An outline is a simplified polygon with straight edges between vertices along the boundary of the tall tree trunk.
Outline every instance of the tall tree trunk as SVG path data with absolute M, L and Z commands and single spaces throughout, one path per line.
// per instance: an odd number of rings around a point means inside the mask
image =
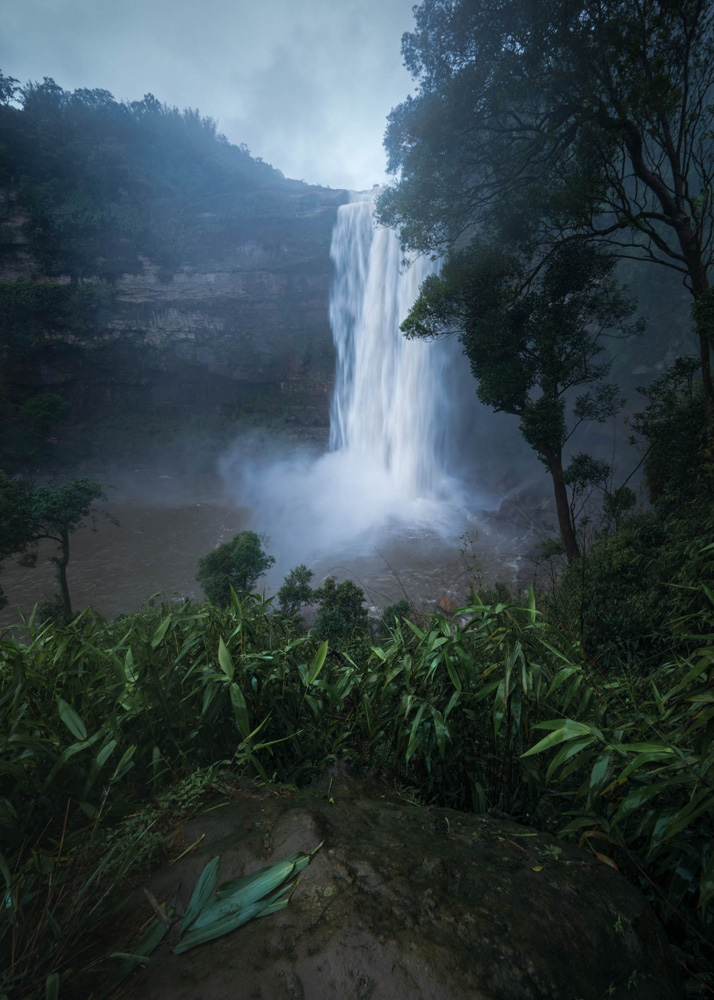
M 695 302 L 694 312 L 696 332 L 699 340 L 700 354 L 700 365 L 705 406 L 706 438 L 709 450 L 714 449 L 714 387 L 711 370 L 711 352 L 714 347 L 714 319 L 709 308 L 696 308 L 697 303 L 704 298 L 709 290 L 709 280 L 703 260 L 699 239 L 692 229 L 689 218 L 682 213 L 683 217 L 675 226 L 680 246 L 688 267 L 691 280 L 691 289 Z
M 564 546 L 566 558 L 571 562 L 580 556 L 579 548 L 571 514 L 567 491 L 564 479 L 562 460 L 562 453 L 543 450 L 543 454 L 547 461 L 552 478 L 560 533 Z

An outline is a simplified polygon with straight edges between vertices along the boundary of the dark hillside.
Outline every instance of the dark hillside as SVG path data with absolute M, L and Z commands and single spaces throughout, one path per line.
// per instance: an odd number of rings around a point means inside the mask
M 163 105 L 150 95 L 127 106 L 103 90 L 66 92 L 51 80 L 18 89 L 4 77 L 0 110 L 0 348 L 3 360 L 0 404 L 8 428 L 0 464 L 10 469 L 50 460 L 49 440 L 70 428 L 76 447 L 87 450 L 92 442 L 75 434 L 88 421 L 107 429 L 111 448 L 132 450 L 156 428 L 216 425 L 240 420 L 289 426 L 308 438 L 324 433 L 333 362 L 327 307 L 332 270 L 328 249 L 335 213 L 346 194 L 285 179 L 279 171 L 225 140 L 211 119 Z

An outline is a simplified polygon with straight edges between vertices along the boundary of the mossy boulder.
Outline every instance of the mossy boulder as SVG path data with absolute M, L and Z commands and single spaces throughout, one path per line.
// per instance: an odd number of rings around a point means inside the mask
M 298 851 L 324 844 L 304 872 L 287 908 L 182 955 L 172 954 L 174 928 L 147 968 L 130 981 L 130 996 L 142 1000 L 217 1000 L 228 996 L 256 1000 L 415 998 L 434 1000 L 668 1000 L 682 996 L 681 977 L 662 930 L 642 895 L 615 871 L 584 851 L 500 817 L 415 806 L 378 780 L 357 780 L 335 771 L 308 792 L 247 788 L 226 805 L 192 820 L 181 834 L 188 845 L 204 835 L 200 848 L 148 880 L 153 894 L 185 908 L 199 874 L 210 858 L 220 855 L 223 879 L 246 873 Z

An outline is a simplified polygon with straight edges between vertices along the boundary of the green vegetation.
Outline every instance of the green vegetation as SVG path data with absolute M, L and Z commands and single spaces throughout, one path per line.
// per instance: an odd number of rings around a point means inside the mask
M 267 542 L 266 538 L 252 531 L 242 531 L 234 536 L 231 541 L 220 545 L 199 560 L 198 572 L 196 578 L 201 585 L 209 601 L 220 607 L 226 607 L 230 604 L 232 589 L 244 593 L 250 593 L 254 588 L 257 581 L 275 562 L 274 557 L 266 554 L 262 546 Z
M 568 564 L 545 593 L 520 599 L 499 583 L 450 616 L 416 615 L 406 600 L 386 609 L 378 628 L 369 621 L 363 590 L 351 580 L 312 588 L 312 572 L 302 563 L 287 575 L 274 608 L 251 591 L 274 562 L 261 535 L 245 530 L 201 559 L 197 576 L 208 602 L 141 611 L 109 624 L 88 610 L 73 618 L 66 585 L 69 536 L 104 494 L 87 479 L 52 488 L 0 476 L 1 556 L 29 557 L 38 538 L 54 538 L 64 614 L 41 623 L 37 614 L 0 643 L 0 880 L 0 995 L 89 995 L 88 974 L 111 971 L 96 934 L 123 884 L 166 856 L 166 815 L 188 815 L 238 776 L 305 786 L 336 761 L 385 770 L 420 801 L 480 812 L 492 808 L 579 842 L 598 863 L 617 867 L 649 896 L 696 988 L 714 991 L 714 505 L 712 487 L 714 307 L 709 282 L 713 251 L 712 114 L 714 5 L 700 2 L 536 4 L 519 0 L 422 0 L 403 52 L 420 90 L 391 113 L 387 144 L 398 182 L 380 199 L 382 220 L 399 226 L 404 247 L 444 256 L 441 274 L 429 279 L 403 328 L 413 337 L 458 333 L 487 406 L 518 416 L 521 432 L 553 476 L 562 544 Z M 78 330 L 88 345 L 117 272 L 135 269 L 144 254 L 161 263 L 164 277 L 222 231 L 225 220 L 250 219 L 278 174 L 221 139 L 210 119 L 164 107 L 152 97 L 124 106 L 102 91 L 66 93 L 49 80 L 21 91 L 0 75 L 0 179 L 28 213 L 31 246 L 49 274 L 72 280 L 0 285 L 0 329 L 15 369 L 75 348 L 46 331 Z M 627 484 L 612 490 L 608 466 L 581 452 L 564 467 L 563 449 L 577 423 L 611 416 L 620 403 L 600 337 L 626 331 L 631 309 L 615 279 L 615 259 L 656 261 L 684 277 L 691 293 L 699 357 L 679 359 L 642 392 L 647 402 L 630 426 L 643 441 L 650 509 L 633 514 L 635 495 Z M 29 395 L 18 389 L 0 399 L 8 424 L 8 471 L 20 468 L 25 452 L 41 457 L 68 410 L 60 394 Z M 583 498 L 603 494 L 600 522 L 576 520 Z M 306 633 L 297 611 L 311 600 L 320 605 L 315 627 Z
M 711 605 L 683 625 L 702 642 L 692 653 L 663 660 L 648 670 L 602 674 L 580 647 L 537 611 L 533 597 L 525 607 L 476 603 L 460 611 L 467 623 L 457 628 L 440 616 L 431 616 L 425 627 L 398 621 L 385 643 L 345 646 L 338 657 L 327 657 L 328 643 L 296 631 L 289 618 L 272 615 L 261 601 L 233 596 L 228 608 L 189 605 L 141 612 L 110 624 L 86 612 L 69 624 L 40 627 L 30 619 L 25 635 L 0 644 L 0 821 L 3 847 L 0 868 L 11 904 L 0 911 L 0 988 L 7 993 L 21 986 L 23 997 L 42 996 L 52 973 L 83 996 L 83 953 L 87 968 L 109 970 L 113 964 L 88 950 L 117 885 L 162 855 L 159 817 L 176 808 L 195 809 L 215 785 L 215 777 L 246 773 L 260 780 L 306 784 L 334 760 L 351 759 L 359 766 L 390 768 L 396 779 L 425 801 L 479 811 L 492 807 L 578 840 L 604 863 L 616 865 L 646 890 L 693 969 L 707 958 L 714 892 L 711 817 L 714 813 L 711 685 L 714 668 L 714 614 Z
M 207 260 L 224 261 L 240 241 L 257 252 L 243 256 L 241 269 L 265 269 L 267 259 L 280 271 L 289 263 L 302 273 L 285 291 L 285 315 L 290 314 L 290 299 L 301 300 L 303 276 L 326 261 L 333 214 L 319 210 L 319 197 L 308 185 L 286 180 L 280 172 L 224 139 L 210 118 L 162 104 L 152 95 L 124 104 L 104 90 L 65 91 L 51 79 L 22 86 L 0 73 L 0 236 L 3 278 L 0 282 L 0 349 L 3 361 L 0 382 L 0 467 L 10 474 L 33 472 L 62 464 L 71 467 L 91 449 L 101 459 L 104 450 L 94 442 L 97 424 L 117 419 L 119 445 L 142 448 L 127 427 L 136 416 L 145 436 L 165 430 L 162 421 L 186 421 L 185 400 L 157 407 L 143 387 L 158 382 L 156 360 L 172 345 L 148 344 L 131 322 L 112 328 L 117 316 L 116 280 L 147 268 L 166 287 L 179 267 L 201 267 Z M 295 329 L 277 322 L 268 339 L 259 330 L 246 330 L 239 349 L 230 333 L 210 346 L 231 355 L 233 349 L 241 367 L 281 364 L 295 353 Z M 217 423 L 244 408 L 244 424 L 277 418 L 282 428 L 303 400 L 275 392 L 255 405 L 249 379 L 232 396 L 226 390 L 218 413 L 212 404 L 205 419 Z M 334 360 L 319 330 L 300 330 L 306 359 L 321 370 L 317 381 L 328 377 Z M 58 394 L 64 405 L 53 425 L 38 426 L 26 408 L 39 394 Z M 220 329 L 233 305 L 218 298 L 200 307 Z M 98 381 L 107 388 L 99 400 L 76 387 Z M 65 435 L 56 439 L 63 418 Z M 93 435 L 82 433 L 91 422 Z
M 402 328 L 408 337 L 428 337 L 457 331 L 477 383 L 478 399 L 495 410 L 519 417 L 521 434 L 547 468 L 552 480 L 561 539 L 569 562 L 580 555 L 572 503 L 568 495 L 568 484 L 583 489 L 588 483 L 606 480 L 609 472 L 580 454 L 564 469 L 563 450 L 577 428 L 587 420 L 603 422 L 622 408 L 616 384 L 606 382 L 611 362 L 602 359 L 602 337 L 614 331 L 626 335 L 625 320 L 634 311 L 613 280 L 614 257 L 577 244 L 555 250 L 534 280 L 527 280 L 531 263 L 519 254 L 474 239 L 468 250 L 452 252 L 440 273 L 429 277 L 423 284 L 419 298 Z
M 327 577 L 322 587 L 315 591 L 314 595 L 319 604 L 319 610 L 315 626 L 315 633 L 319 638 L 327 640 L 334 648 L 349 648 L 353 643 L 356 647 L 362 639 L 367 637 L 369 630 L 368 610 L 364 607 L 365 595 L 363 589 L 351 580 L 346 580 L 338 584 L 333 577 Z
M 710 101 L 714 67 L 711 55 L 714 7 L 699 0 L 642 3 L 596 2 L 536 4 L 515 0 L 496 5 L 486 0 L 424 0 L 414 9 L 416 30 L 403 36 L 402 52 L 419 90 L 391 112 L 386 138 L 390 169 L 400 178 L 381 198 L 381 220 L 399 228 L 405 247 L 447 255 L 471 243 L 476 232 L 507 246 L 526 243 L 532 256 L 531 277 L 555 250 L 572 243 L 606 247 L 609 252 L 669 268 L 681 275 L 692 295 L 709 445 L 714 444 L 714 389 L 711 378 L 711 351 L 714 341 L 709 273 L 712 265 L 714 205 L 710 196 L 714 174 L 711 141 L 714 107 Z
M 262 187 L 281 179 L 281 173 L 251 155 L 245 146 L 232 146 L 218 131 L 215 122 L 193 110 L 167 107 L 150 94 L 129 104 L 116 101 L 108 91 L 80 89 L 69 93 L 50 79 L 9 88 L 5 77 L 0 109 L 0 141 L 4 152 L 0 184 L 13 189 L 20 204 L 28 211 L 31 247 L 46 273 L 109 279 L 139 269 L 139 255 L 146 254 L 168 269 L 177 264 L 177 249 L 187 246 L 198 252 L 222 222 L 252 214 L 246 203 Z
M 33 566 L 37 558 L 36 546 L 39 541 L 47 539 L 57 543 L 59 553 L 49 559 L 56 567 L 59 592 L 54 607 L 47 610 L 65 618 L 71 618 L 72 610 L 66 572 L 70 557 L 70 535 L 97 514 L 93 508 L 97 500 L 107 500 L 105 487 L 84 477 L 71 480 L 61 485 L 35 486 L 28 480 L 20 478 L 10 479 L 0 469 L 0 523 L 4 526 L 0 546 L 0 562 L 7 557 L 19 556 L 24 565 Z M 0 593 L 0 608 L 7 600 Z M 111 520 L 116 521 L 109 513 L 101 512 Z
M 315 593 L 311 587 L 311 583 L 314 573 L 304 564 L 300 564 L 289 572 L 285 578 L 283 583 L 276 596 L 278 606 L 282 614 L 293 617 L 297 614 L 301 606 L 311 603 L 315 598 Z

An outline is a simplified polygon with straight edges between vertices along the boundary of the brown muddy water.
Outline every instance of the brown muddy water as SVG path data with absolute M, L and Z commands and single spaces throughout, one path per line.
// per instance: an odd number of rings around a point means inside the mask
M 90 606 L 109 619 L 135 610 L 150 599 L 163 600 L 202 599 L 202 591 L 194 577 L 200 557 L 244 528 L 266 529 L 256 521 L 256 511 L 238 504 L 226 494 L 220 477 L 159 475 L 141 471 L 92 478 L 120 484 L 109 492 L 110 502 L 98 505 L 94 525 L 87 525 L 72 535 L 68 580 L 75 612 Z M 284 577 L 296 562 L 305 561 L 314 572 L 315 587 L 329 575 L 356 580 L 364 589 L 373 613 L 406 596 L 419 610 L 432 611 L 437 600 L 445 593 L 457 604 L 467 601 L 471 586 L 503 580 L 512 585 L 527 583 L 532 566 L 522 555 L 538 541 L 528 519 L 515 509 L 510 517 L 484 509 L 460 512 L 449 534 L 431 532 L 428 527 L 401 524 L 311 553 L 306 542 L 306 555 L 283 560 L 275 539 L 269 537 L 265 549 L 276 557 L 276 566 L 257 584 L 270 595 L 278 589 Z M 51 600 L 56 592 L 54 568 L 47 560 L 54 552 L 54 545 L 43 542 L 35 569 L 22 568 L 8 559 L 3 566 L 0 581 L 9 602 L 0 615 L 0 624 L 7 626 L 19 623 L 18 605 L 28 613 L 35 603 Z M 104 509 L 120 521 L 118 528 L 102 516 Z

